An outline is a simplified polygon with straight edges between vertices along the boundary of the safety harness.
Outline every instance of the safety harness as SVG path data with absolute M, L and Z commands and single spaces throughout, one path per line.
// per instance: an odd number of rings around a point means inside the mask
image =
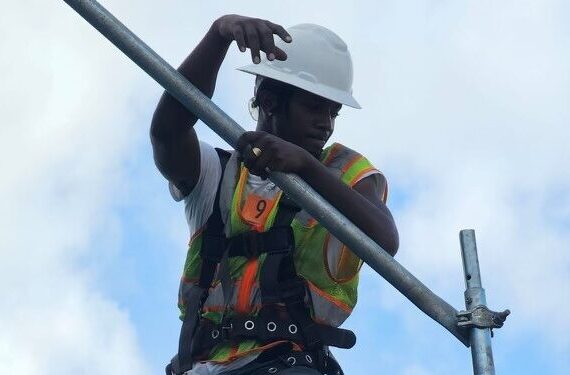
M 303 347 L 304 351 L 313 355 L 316 368 L 324 374 L 342 374 L 340 367 L 329 355 L 328 346 L 351 348 L 355 343 L 356 338 L 352 331 L 316 323 L 311 317 L 305 299 L 307 295 L 306 284 L 296 273 L 293 258 L 295 246 L 293 231 L 290 225 L 295 215 L 300 209 L 293 201 L 284 194 L 281 198 L 273 226 L 266 232 L 249 231 L 226 239 L 224 232 L 224 225 L 219 207 L 220 187 L 218 187 L 214 203 L 214 209 L 206 224 L 200 252 L 201 264 L 199 277 L 196 287 L 190 288 L 187 294 L 183 296 L 186 305 L 186 309 L 180 336 L 178 353 L 166 369 L 167 374 L 182 374 L 190 369 L 196 360 L 206 358 L 214 347 L 225 342 L 238 342 L 245 339 L 254 339 L 263 345 L 278 341 L 287 341 L 295 343 Z M 217 272 L 226 298 L 226 310 L 228 306 L 229 282 L 228 258 L 239 256 L 254 259 L 265 253 L 265 259 L 261 268 L 259 277 L 262 307 L 256 316 L 244 315 L 224 316 L 220 324 L 201 317 L 202 309 Z M 222 169 L 222 177 L 230 154 L 226 151 L 216 148 Z

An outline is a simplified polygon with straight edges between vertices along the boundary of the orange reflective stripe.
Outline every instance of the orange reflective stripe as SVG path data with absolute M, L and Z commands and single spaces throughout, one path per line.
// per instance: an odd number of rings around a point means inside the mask
M 377 169 L 373 167 L 369 167 L 361 171 L 350 181 L 349 186 L 353 186 L 362 179 L 362 176 L 366 174 L 374 171 L 380 173 Z
M 342 168 L 342 172 L 343 174 L 347 172 L 354 164 L 364 158 L 362 155 L 358 154 L 357 154 Z
M 245 268 L 240 286 L 238 290 L 237 302 L 234 310 L 238 313 L 243 314 L 249 313 L 251 309 L 250 300 L 251 291 L 252 291 L 256 276 L 259 262 L 257 258 L 251 259 L 246 263 Z
M 336 143 L 334 143 L 331 147 L 331 149 L 329 153 L 326 157 L 322 162 L 324 165 L 328 165 L 330 162 L 334 157 L 341 147 L 340 148 L 340 144 Z

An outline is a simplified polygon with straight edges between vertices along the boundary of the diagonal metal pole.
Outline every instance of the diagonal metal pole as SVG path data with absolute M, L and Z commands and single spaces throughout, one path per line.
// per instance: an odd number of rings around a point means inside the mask
M 269 178 L 365 262 L 405 296 L 421 310 L 444 327 L 465 345 L 469 347 L 469 338 L 468 331 L 457 326 L 457 310 L 435 294 L 357 227 L 297 175 L 271 172 Z M 63 0 L 154 79 L 182 104 L 231 145 L 235 147 L 238 138 L 245 130 L 225 113 L 149 47 L 95 0 Z

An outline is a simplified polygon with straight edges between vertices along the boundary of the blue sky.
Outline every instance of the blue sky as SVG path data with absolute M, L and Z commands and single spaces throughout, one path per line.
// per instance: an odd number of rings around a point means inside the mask
M 343 108 L 333 138 L 360 151 L 385 173 L 390 184 L 389 204 L 400 230 L 401 245 L 397 260 L 457 309 L 463 308 L 463 284 L 458 234 L 460 228 L 476 229 L 483 280 L 490 308 L 513 310 L 504 329 L 498 330 L 493 341 L 497 374 L 567 374 L 570 370 L 570 323 L 567 318 L 570 283 L 570 172 L 570 129 L 570 53 L 569 4 L 561 1 L 361 1 L 357 6 L 348 2 L 215 2 L 195 4 L 185 1 L 107 0 L 102 3 L 175 67 L 190 52 L 215 18 L 228 12 L 256 16 L 289 26 L 304 22 L 319 23 L 336 31 L 348 44 L 354 60 L 354 95 L 364 108 L 359 111 Z M 29 0 L 10 4 L 0 16 L 1 71 L 0 180 L 0 330 L 0 373 L 43 374 L 159 373 L 176 349 L 178 330 L 176 294 L 188 237 L 182 206 L 170 199 L 165 182 L 154 166 L 148 136 L 150 118 L 162 90 L 63 3 Z M 369 269 L 363 268 L 359 304 L 345 326 L 355 330 L 359 341 L 353 350 L 336 352 L 347 374 L 371 373 L 409 375 L 470 374 L 470 352 Z M 252 92 L 252 77 L 233 69 L 249 62 L 233 45 L 220 74 L 214 101 L 248 130 L 254 126 L 245 107 Z M 203 124 L 196 125 L 200 138 L 215 145 L 223 145 Z

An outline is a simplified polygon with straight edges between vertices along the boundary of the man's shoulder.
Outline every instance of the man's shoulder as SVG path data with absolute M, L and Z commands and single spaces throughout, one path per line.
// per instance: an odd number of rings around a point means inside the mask
M 360 153 L 341 143 L 336 142 L 324 149 L 321 157 L 321 161 L 326 165 L 333 168 L 342 168 L 345 164 L 360 158 L 365 158 Z

